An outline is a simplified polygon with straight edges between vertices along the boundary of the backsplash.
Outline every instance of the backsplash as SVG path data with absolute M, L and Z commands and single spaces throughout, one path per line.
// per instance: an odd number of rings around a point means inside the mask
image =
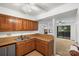
M 37 31 L 15 31 L 13 32 L 0 32 L 0 37 L 12 36 L 16 36 L 28 34 L 33 34 L 39 32 Z

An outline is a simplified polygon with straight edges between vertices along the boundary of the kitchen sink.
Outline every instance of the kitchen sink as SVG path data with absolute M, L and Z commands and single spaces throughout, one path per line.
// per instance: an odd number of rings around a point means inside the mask
M 28 39 L 32 39 L 31 38 L 30 36 L 21 36 L 17 38 L 16 41 L 23 41 Z

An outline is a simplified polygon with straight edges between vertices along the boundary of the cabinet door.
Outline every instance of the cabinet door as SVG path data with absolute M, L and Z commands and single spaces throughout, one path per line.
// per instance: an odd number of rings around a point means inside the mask
M 16 18 L 12 17 L 7 17 L 7 28 L 8 30 L 6 31 L 14 31 L 15 30 L 15 26 L 16 20 L 15 22 Z
M 36 40 L 36 50 L 43 54 L 44 55 L 48 55 L 48 46 L 46 42 L 42 42 L 42 40 Z
M 31 21 L 30 22 L 30 30 L 34 30 L 33 27 L 34 29 L 33 23 L 35 22 Z
M 7 54 L 7 52 L 6 47 L 1 47 L 0 50 L 0 56 L 6 56 Z
M 23 24 L 22 27 L 23 25 L 23 30 L 27 30 L 27 21 L 25 20 L 23 20 Z
M 16 31 L 20 31 L 23 30 L 22 23 L 22 19 L 16 18 L 16 24 L 15 28 L 16 26 Z
M 33 30 L 38 30 L 38 22 L 37 21 L 33 21 L 33 25 L 32 23 L 33 27 Z
M 28 20 L 28 30 L 31 30 L 31 21 Z
M 27 31 L 26 30 L 28 31 L 30 27 L 30 25 L 29 20 L 25 20 L 24 18 L 23 23 L 22 27 L 23 25 L 23 30 Z
M 25 48 L 26 46 L 25 50 L 26 48 L 26 53 L 30 52 L 35 49 L 35 43 L 34 42 L 36 41 L 32 40 L 28 40 L 27 42 L 26 40 Z
M 14 18 L 9 16 L 4 15 L 0 15 L 0 31 L 13 31 L 14 29 Z
M 11 45 L 10 44 L 7 48 L 7 56 L 15 56 L 15 51 L 16 47 L 15 49 L 15 44 Z
M 16 50 L 16 54 L 17 56 L 21 56 L 25 54 L 24 50 L 25 52 L 25 47 L 23 46 L 17 46 Z
M 26 53 L 25 50 L 25 42 L 24 41 L 22 42 L 17 42 L 16 45 L 16 54 L 17 56 L 21 56 L 25 54 Z
M 7 23 L 6 16 L 2 15 L 0 15 L 0 31 L 4 31 L 7 30 Z

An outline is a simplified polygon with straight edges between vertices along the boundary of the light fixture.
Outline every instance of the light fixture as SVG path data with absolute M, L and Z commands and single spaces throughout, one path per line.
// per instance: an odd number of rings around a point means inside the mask
M 26 12 L 37 11 L 41 10 L 33 3 L 25 3 L 22 8 L 23 11 Z
M 22 10 L 25 12 L 31 12 L 32 11 L 30 7 L 31 6 L 26 6 L 22 7 Z

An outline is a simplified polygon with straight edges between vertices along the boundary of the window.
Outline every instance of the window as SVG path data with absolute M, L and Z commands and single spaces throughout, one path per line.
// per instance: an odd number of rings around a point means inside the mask
M 70 26 L 68 25 L 66 26 L 57 26 L 57 37 L 59 38 L 63 38 L 70 39 Z

